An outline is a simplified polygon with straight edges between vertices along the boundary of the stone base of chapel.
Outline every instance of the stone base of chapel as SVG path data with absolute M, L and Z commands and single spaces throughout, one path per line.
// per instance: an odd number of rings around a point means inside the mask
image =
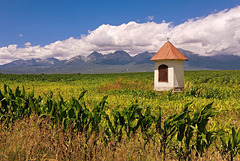
M 183 87 L 155 87 L 154 89 L 157 91 L 167 91 L 172 90 L 174 92 L 180 92 L 185 88 Z

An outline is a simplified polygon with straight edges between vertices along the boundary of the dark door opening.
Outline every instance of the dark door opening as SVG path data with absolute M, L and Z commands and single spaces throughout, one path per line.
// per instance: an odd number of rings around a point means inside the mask
M 161 82 L 168 82 L 168 66 L 166 65 L 160 65 L 158 68 L 158 81 Z

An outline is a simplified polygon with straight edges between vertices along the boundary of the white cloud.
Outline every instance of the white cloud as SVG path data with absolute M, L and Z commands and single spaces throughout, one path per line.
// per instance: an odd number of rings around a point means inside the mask
M 237 7 L 230 10 L 226 10 L 210 15 L 206 17 L 195 20 L 190 20 L 173 28 L 170 34 L 171 39 L 176 40 L 176 44 L 180 47 L 205 55 L 210 54 L 216 54 L 224 51 L 229 54 L 233 54 L 240 55 L 239 41 L 240 33 L 239 35 L 240 25 L 240 6 Z M 231 48 L 235 48 L 235 51 L 230 50 Z
M 17 35 L 20 37 L 23 37 L 23 35 L 21 34 Z
M 149 22 L 143 23 L 131 22 L 117 26 L 106 24 L 99 26 L 96 30 L 90 31 L 88 35 L 81 35 L 81 39 L 76 39 L 72 37 L 62 41 L 58 41 L 42 47 L 40 46 L 31 46 L 30 42 L 25 43 L 25 48 L 18 48 L 15 44 L 0 48 L 0 64 L 6 63 L 18 59 L 44 58 L 53 57 L 60 59 L 68 59 L 77 55 L 87 55 L 94 51 L 98 51 L 103 53 L 108 53 L 117 50 L 124 50 L 133 55 L 145 51 L 157 51 L 166 41 L 168 36 L 170 40 L 176 47 L 186 49 L 202 55 L 210 55 L 222 53 L 240 55 L 240 6 L 228 10 L 225 10 L 211 14 L 206 17 L 198 17 L 187 21 L 174 27 L 172 24 L 165 21 L 161 23 Z
M 32 43 L 28 42 L 24 44 L 26 48 L 30 46 L 32 45 L 30 44 Z
M 154 19 L 154 16 L 149 16 L 144 19 L 151 21 Z

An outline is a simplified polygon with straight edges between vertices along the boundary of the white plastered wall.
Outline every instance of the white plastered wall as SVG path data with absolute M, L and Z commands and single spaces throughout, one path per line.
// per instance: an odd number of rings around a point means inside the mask
M 161 60 L 159 61 L 155 61 L 154 74 L 154 89 L 160 91 L 164 90 L 168 90 L 176 88 L 184 88 L 184 65 L 183 60 Z M 168 66 L 168 82 L 158 82 L 158 67 L 164 64 Z

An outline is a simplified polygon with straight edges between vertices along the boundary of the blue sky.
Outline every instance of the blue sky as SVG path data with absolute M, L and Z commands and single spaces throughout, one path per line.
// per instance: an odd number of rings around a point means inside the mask
M 81 34 L 88 34 L 88 30 L 93 30 L 103 24 L 118 25 L 132 21 L 144 23 L 144 22 L 148 21 L 147 16 L 154 16 L 153 21 L 158 23 L 164 20 L 167 22 L 173 22 L 173 25 L 177 25 L 191 18 L 206 16 L 209 14 L 228 8 L 228 9 L 237 6 L 240 2 L 239 0 L 168 0 L 104 0 L 100 1 L 94 0 L 1 0 L 0 3 L 0 47 L 6 46 L 10 44 L 17 44 L 22 47 L 27 42 L 31 42 L 32 45 L 39 45 L 43 46 L 58 40 L 63 40 L 72 37 L 79 38 Z
M 220 51 L 223 51 L 231 54 L 240 55 L 235 48 L 238 45 L 239 33 L 238 27 L 240 18 L 240 0 L 155 0 L 101 0 L 103 1 L 92 0 L 0 0 L 0 64 L 6 63 L 19 58 L 38 58 L 55 57 L 61 59 L 66 59 L 78 55 L 86 55 L 95 50 L 105 53 L 115 50 L 125 50 L 133 54 L 147 50 L 150 51 L 156 51 L 168 37 L 178 46 L 202 54 L 215 54 Z M 214 45 L 220 39 L 226 40 L 220 44 Z M 212 22 L 222 22 L 216 27 Z M 235 46 L 228 45 L 229 39 Z M 220 33 L 221 32 L 220 36 L 213 38 Z M 182 36 L 176 37 L 176 33 Z M 208 41 L 207 34 L 210 34 Z M 197 35 L 193 39 L 192 35 Z M 229 34 L 223 34 L 231 31 Z M 211 25 L 207 26 L 208 22 Z

